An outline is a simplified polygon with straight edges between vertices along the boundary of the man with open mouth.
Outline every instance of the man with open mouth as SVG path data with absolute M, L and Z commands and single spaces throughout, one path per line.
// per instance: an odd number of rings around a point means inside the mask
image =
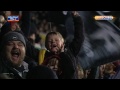
M 2 43 L 1 47 L 2 45 L 1 50 L 2 50 L 0 56 L 1 54 L 0 59 L 1 59 L 0 62 L 1 66 L 0 64 L 0 73 L 7 75 L 12 78 L 20 79 L 21 77 L 21 79 L 25 77 L 25 72 L 26 74 L 29 70 L 28 65 L 29 64 L 24 61 L 26 53 L 26 43 L 24 38 L 21 34 L 17 32 L 11 32 L 13 31 L 9 32 L 6 34 L 5 35 L 2 39 Z
M 4 35 L 4 37 L 2 39 L 1 44 L 0 51 L 1 49 L 0 54 L 0 76 L 4 77 L 3 79 L 27 79 L 26 76 L 27 78 L 27 73 L 31 70 L 35 68 L 40 68 L 41 71 L 39 71 L 39 69 L 38 70 L 37 72 L 44 72 L 41 74 L 46 74 L 46 72 L 46 70 L 52 73 L 52 75 L 54 75 L 53 71 L 49 69 L 49 70 L 44 67 L 41 66 L 37 67 L 37 65 L 37 63 L 34 67 L 30 65 L 33 65 L 29 63 L 33 60 L 33 59 L 26 57 L 26 43 L 23 35 L 19 33 L 14 31 L 11 31 Z M 45 76 L 44 78 L 53 79 L 55 78 L 51 76 L 51 77 Z M 38 78 L 43 78 L 43 76 L 38 76 Z M 36 78 L 34 77 L 30 77 L 29 79 Z M 36 72 L 35 71 L 34 73 L 32 71 L 33 76 Z M 48 76 L 50 74 L 48 73 L 47 73 Z M 7 74 L 7 78 L 6 77 Z M 26 60 L 27 59 L 29 60 Z

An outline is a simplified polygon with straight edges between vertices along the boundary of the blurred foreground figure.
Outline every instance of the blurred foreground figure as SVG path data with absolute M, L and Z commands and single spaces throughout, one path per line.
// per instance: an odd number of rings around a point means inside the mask
M 26 76 L 29 71 L 30 70 L 31 70 L 37 66 L 37 64 L 35 64 L 34 60 L 26 56 L 26 43 L 23 35 L 19 33 L 14 31 L 11 31 L 7 33 L 3 36 L 1 44 L 1 47 L 0 47 L 2 51 L 1 50 L 0 57 L 0 70 L 1 78 L 6 79 L 12 78 L 13 79 L 26 79 Z M 44 68 L 46 67 L 41 67 L 40 71 L 38 70 L 38 73 L 39 71 L 40 73 L 42 69 L 43 73 L 42 73 L 42 74 L 46 74 L 47 73 L 44 73 L 45 72 L 49 71 L 45 69 Z M 45 78 L 47 79 L 49 78 L 52 79 L 50 78 L 55 79 L 51 77 L 44 77 L 45 80 Z M 52 70 L 49 70 L 50 71 L 47 74 L 48 74 L 51 72 L 52 74 Z M 27 61 L 29 62 L 26 62 Z
M 58 78 L 55 72 L 50 69 L 50 68 L 43 66 L 39 65 L 41 66 L 38 66 L 29 71 L 26 78 L 29 79 L 58 79 Z
M 3 25 L 4 25 L 5 21 L 5 20 L 4 16 L 0 15 L 0 30 Z

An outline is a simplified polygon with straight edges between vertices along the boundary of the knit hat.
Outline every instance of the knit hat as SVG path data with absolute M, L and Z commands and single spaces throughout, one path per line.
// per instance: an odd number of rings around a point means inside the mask
M 8 41 L 21 41 L 24 45 L 26 48 L 26 43 L 23 35 L 20 33 L 13 31 L 11 31 L 9 32 L 3 36 L 2 41 L 2 45 L 6 44 Z

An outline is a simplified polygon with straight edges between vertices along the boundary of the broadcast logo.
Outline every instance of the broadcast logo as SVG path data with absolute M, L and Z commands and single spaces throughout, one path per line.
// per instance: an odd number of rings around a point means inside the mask
M 94 19 L 97 20 L 113 20 L 114 17 L 112 16 L 95 16 Z
M 8 16 L 7 21 L 10 22 L 18 22 L 19 20 L 19 16 Z

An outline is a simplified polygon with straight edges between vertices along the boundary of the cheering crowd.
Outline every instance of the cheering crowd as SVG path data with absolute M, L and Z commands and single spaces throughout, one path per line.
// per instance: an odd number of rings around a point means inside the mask
M 0 14 L 0 78 L 3 79 L 118 79 L 120 78 L 119 73 L 119 68 L 120 64 L 118 59 L 105 60 L 101 60 L 102 63 L 99 63 L 99 61 L 92 61 L 88 64 L 94 65 L 87 69 L 81 66 L 80 61 L 82 61 L 78 58 L 77 58 L 82 48 L 83 44 L 85 40 L 85 28 L 84 21 L 81 17 L 80 13 L 77 12 L 79 11 L 73 11 L 68 15 L 64 17 L 57 17 L 57 13 L 55 17 L 50 18 L 51 16 L 50 11 L 1 11 Z M 73 32 L 67 30 L 64 24 L 64 20 L 68 17 L 71 17 L 74 25 L 73 38 L 69 37 L 68 33 Z M 7 21 L 8 17 L 9 16 L 19 16 L 19 22 L 14 22 L 16 21 L 9 22 Z M 98 62 L 97 67 L 93 66 Z M 115 25 L 119 27 L 119 22 Z

